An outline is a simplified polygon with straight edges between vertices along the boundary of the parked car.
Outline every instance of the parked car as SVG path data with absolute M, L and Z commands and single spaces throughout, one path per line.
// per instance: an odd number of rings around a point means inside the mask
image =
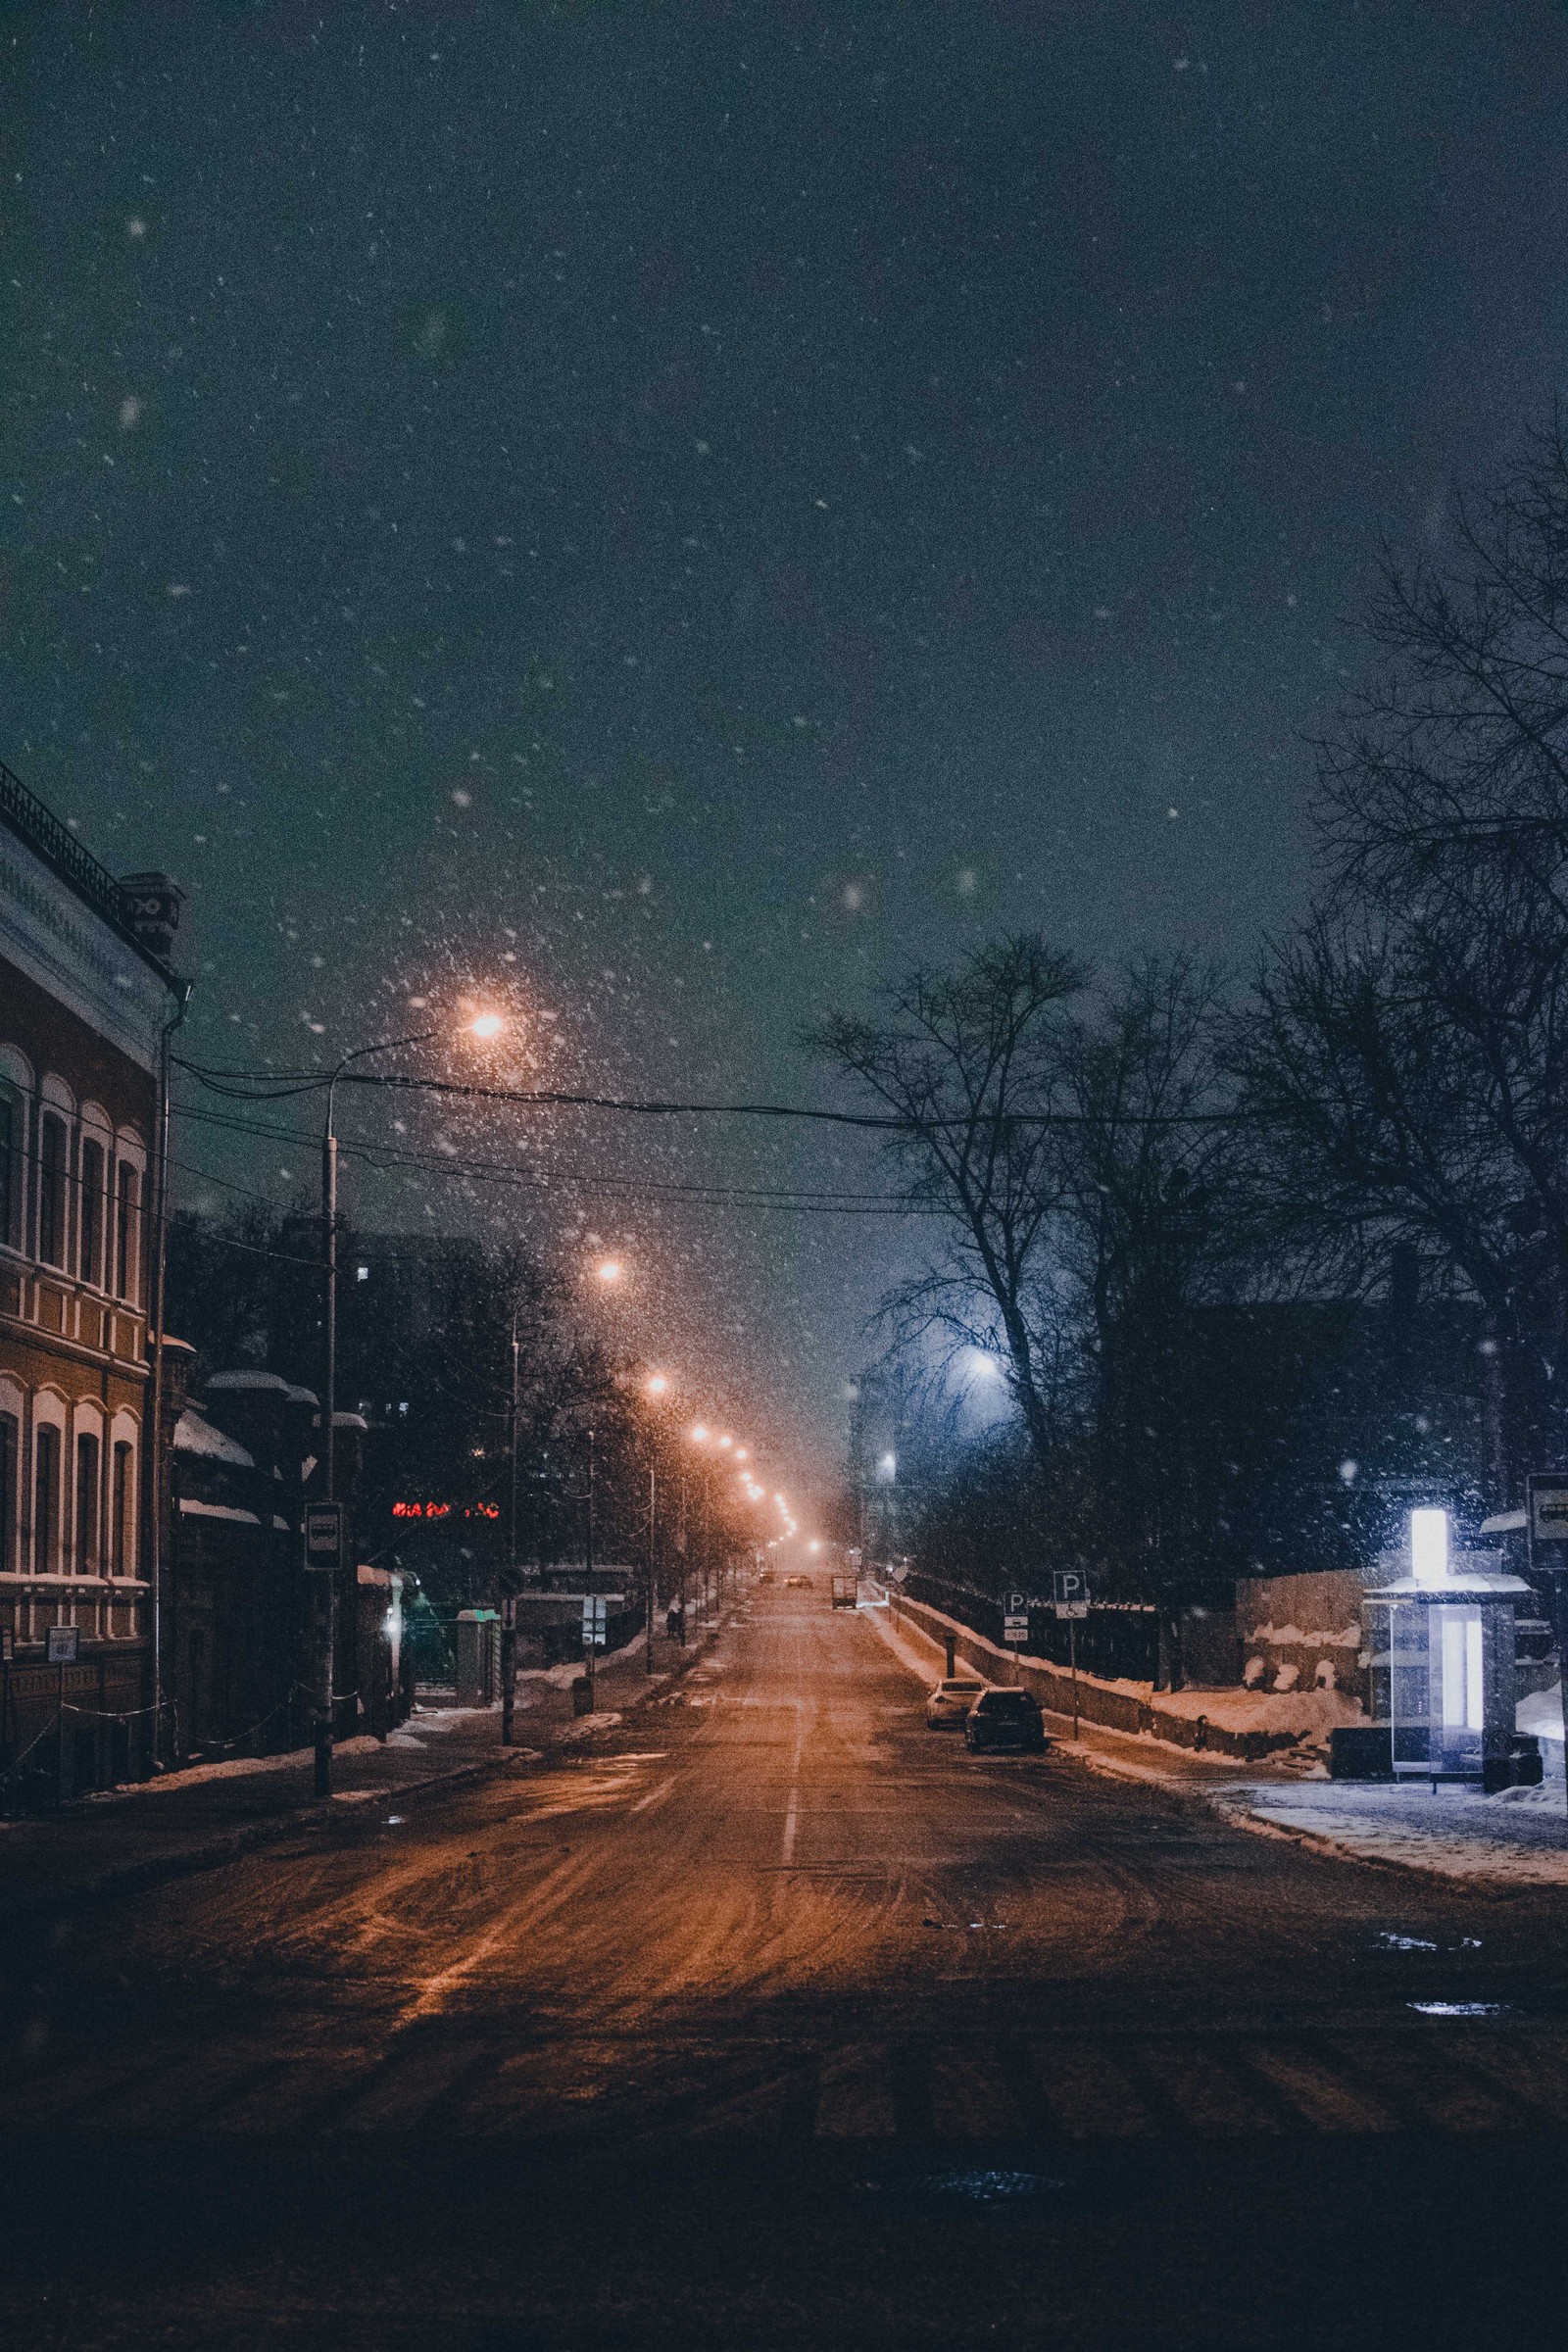
M 1029 1691 L 1015 1688 L 986 1689 L 970 1708 L 964 1720 L 965 1744 L 970 1751 L 1009 1749 L 1019 1751 L 1043 1751 L 1048 1744 L 1040 1705 Z
M 961 1728 L 970 1710 L 987 1686 L 982 1678 L 974 1676 L 943 1678 L 929 1693 L 926 1710 L 926 1722 L 929 1728 Z

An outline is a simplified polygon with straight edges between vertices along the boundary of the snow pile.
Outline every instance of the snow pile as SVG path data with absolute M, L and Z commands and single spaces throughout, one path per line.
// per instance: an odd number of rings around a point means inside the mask
M 134 1797 L 153 1792 L 183 1789 L 203 1783 L 308 1766 L 314 1762 L 314 1748 L 308 1748 L 262 1756 L 236 1757 L 176 1768 L 148 1781 L 107 1793 L 117 1797 Z M 382 1742 L 371 1735 L 335 1742 L 333 1754 L 338 1759 L 379 1752 Z
M 1554 1776 L 1538 1788 L 1514 1788 L 1490 1797 L 1473 1788 L 1441 1784 L 1435 1796 L 1428 1783 L 1366 1786 L 1339 1783 L 1231 1785 L 1208 1799 L 1236 1825 L 1294 1836 L 1353 1859 L 1402 1865 L 1452 1878 L 1568 1886 L 1568 1831 L 1561 1779 Z
M 1532 1694 L 1519 1701 L 1516 1712 L 1516 1726 L 1519 1731 L 1560 1744 L 1564 1739 L 1563 1687 L 1560 1683 L 1547 1689 Z
M 1239 1687 L 1148 1693 L 1148 1686 L 1137 1686 L 1160 1714 L 1194 1721 L 1201 1714 L 1211 1726 L 1231 1731 L 1288 1732 L 1325 1743 L 1333 1727 L 1363 1721 L 1361 1702 L 1339 1690 L 1322 1688 L 1266 1691 Z
M 1269 1621 L 1250 1629 L 1245 1636 L 1246 1642 L 1280 1647 L 1290 1645 L 1321 1647 L 1339 1647 L 1359 1648 L 1362 1638 L 1360 1625 L 1352 1623 L 1337 1632 L 1302 1631 L 1292 1622 L 1277 1628 Z

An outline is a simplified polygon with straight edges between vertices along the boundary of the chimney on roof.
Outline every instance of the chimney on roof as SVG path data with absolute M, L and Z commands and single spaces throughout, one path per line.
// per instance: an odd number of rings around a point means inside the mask
M 141 872 L 122 878 L 121 887 L 126 923 L 141 945 L 162 963 L 171 962 L 184 896 L 178 884 L 162 872 Z

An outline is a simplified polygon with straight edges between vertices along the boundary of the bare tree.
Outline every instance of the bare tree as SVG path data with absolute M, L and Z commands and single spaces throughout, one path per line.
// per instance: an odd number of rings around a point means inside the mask
M 890 989 L 880 1022 L 838 1014 L 809 1035 L 808 1044 L 894 1116 L 888 1149 L 903 1174 L 909 1206 L 937 1213 L 942 1238 L 929 1265 L 896 1300 L 897 1327 L 906 1338 L 937 1334 L 948 1349 L 975 1346 L 1001 1360 L 1038 1460 L 1049 1461 L 1055 1434 L 1054 1403 L 1064 1338 L 1063 1300 L 1051 1228 L 1064 1194 L 1056 1117 L 1066 1109 L 1066 1008 L 1087 984 L 1078 961 L 1026 933 L 985 948 L 954 973 L 919 967 Z
M 1546 1444 L 1568 1398 L 1568 453 L 1560 415 L 1496 492 L 1459 505 L 1455 564 L 1403 569 L 1387 558 L 1372 629 L 1387 658 L 1378 679 L 1320 752 L 1320 816 L 1331 883 L 1310 922 L 1266 963 L 1236 1059 L 1257 1126 L 1261 1187 L 1297 1250 L 1353 1286 L 1397 1239 L 1415 1244 L 1440 1279 L 1483 1302 L 1508 1372 L 1515 1453 Z

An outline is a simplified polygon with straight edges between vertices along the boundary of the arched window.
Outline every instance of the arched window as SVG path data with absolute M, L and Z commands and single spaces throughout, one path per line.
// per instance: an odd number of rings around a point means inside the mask
M 29 1191 L 27 1128 L 28 1106 L 35 1078 L 31 1066 L 16 1046 L 0 1041 L 0 1246 L 21 1251 L 26 1248 L 26 1204 Z
M 133 1574 L 134 1451 L 129 1440 L 117 1439 L 113 1447 L 110 1505 L 111 1517 L 109 1533 L 109 1573 L 115 1577 Z
M 52 1265 L 64 1266 L 67 1243 L 67 1128 L 63 1117 L 52 1111 L 44 1111 L 40 1126 L 38 1212 L 38 1258 Z
M 140 1172 L 134 1163 L 123 1159 L 119 1163 L 117 1185 L 115 1292 L 122 1299 L 134 1302 L 139 1291 L 139 1233 Z
M 0 1573 L 14 1573 L 17 1567 L 17 1540 L 20 1510 L 20 1421 L 18 1415 L 0 1406 Z
M 85 1136 L 81 1144 L 78 1232 L 78 1275 L 83 1282 L 95 1286 L 101 1285 L 105 1215 L 105 1152 L 103 1144 Z
M 76 1438 L 75 1483 L 73 1568 L 79 1575 L 96 1575 L 99 1571 L 100 1440 L 94 1432 L 80 1431 Z
M 0 1079 L 0 1246 L 19 1247 L 20 1237 L 24 1157 L 23 1135 L 23 1103 L 19 1095 Z
M 56 1572 L 59 1544 L 61 1432 L 51 1424 L 42 1423 L 35 1425 L 33 1449 L 34 1461 L 31 1571 L 39 1576 Z

